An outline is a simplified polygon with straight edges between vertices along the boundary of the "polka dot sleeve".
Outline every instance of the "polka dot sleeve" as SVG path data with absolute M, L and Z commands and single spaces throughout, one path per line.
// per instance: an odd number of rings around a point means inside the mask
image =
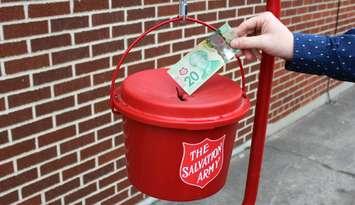
M 298 33 L 294 33 L 294 46 L 293 59 L 286 62 L 286 68 L 287 70 L 311 74 L 322 75 L 326 75 L 335 79 L 347 81 L 355 82 L 355 29 L 353 29 L 342 35 L 332 37 L 321 35 L 317 35 Z

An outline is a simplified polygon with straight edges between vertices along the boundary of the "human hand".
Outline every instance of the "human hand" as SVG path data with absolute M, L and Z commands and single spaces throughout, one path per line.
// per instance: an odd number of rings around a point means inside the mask
M 260 49 L 267 53 L 271 55 L 276 56 L 287 59 L 292 59 L 293 55 L 293 34 L 289 31 L 287 27 L 280 22 L 271 12 L 265 12 L 260 14 L 245 21 L 235 28 L 234 31 L 237 37 L 231 41 L 231 47 L 241 49 L 243 53 L 249 61 L 256 58 L 260 58 L 260 53 L 257 51 Z

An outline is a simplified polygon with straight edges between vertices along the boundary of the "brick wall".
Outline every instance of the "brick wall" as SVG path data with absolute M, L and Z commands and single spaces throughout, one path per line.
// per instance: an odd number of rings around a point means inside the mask
M 34 1 L 0 0 L 0 198 L 0 204 L 19 202 L 26 204 L 91 204 L 100 202 L 102 204 L 133 204 L 146 197 L 131 186 L 126 176 L 123 141 L 120 117 L 112 115 L 108 106 L 108 90 L 112 72 L 119 56 L 127 46 L 131 42 L 144 30 L 156 22 L 176 15 L 178 9 L 177 0 L 50 0 Z M 207 35 L 207 29 L 195 24 L 182 25 L 176 23 L 151 34 L 138 46 L 134 49 L 124 65 L 119 81 L 128 75 L 143 68 L 169 66 L 178 60 L 201 39 Z M 270 121 L 274 122 L 306 104 L 326 91 L 327 78 L 287 72 L 283 68 L 284 62 L 279 59 L 276 66 L 270 115 Z M 282 2 L 282 20 L 292 31 L 333 34 L 335 26 L 337 0 L 295 0 Z M 256 13 L 265 11 L 265 0 L 233 0 L 227 1 L 189 0 L 189 14 L 217 26 L 227 21 L 234 26 Z M 355 0 L 343 0 L 339 18 L 339 33 L 355 25 Z M 254 105 L 256 92 L 259 62 L 248 62 L 243 60 L 246 70 L 248 94 Z M 252 109 L 240 125 L 236 146 L 250 138 L 254 111 Z M 233 62 L 221 69 L 220 73 L 240 82 L 237 64 Z M 340 83 L 332 80 L 332 87 Z

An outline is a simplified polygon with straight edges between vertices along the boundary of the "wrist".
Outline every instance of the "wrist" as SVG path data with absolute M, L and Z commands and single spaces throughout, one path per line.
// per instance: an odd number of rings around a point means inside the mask
M 286 60 L 291 60 L 293 58 L 294 54 L 294 36 L 292 32 L 288 31 L 285 43 L 286 45 L 283 58 Z

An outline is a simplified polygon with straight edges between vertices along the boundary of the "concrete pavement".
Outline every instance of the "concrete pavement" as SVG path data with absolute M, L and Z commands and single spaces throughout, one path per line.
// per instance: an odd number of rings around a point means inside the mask
M 327 104 L 322 106 L 290 126 L 274 134 L 266 144 L 262 177 L 261 184 L 259 190 L 257 205 L 355 205 L 355 85 L 337 97 L 335 104 Z M 225 187 L 219 192 L 213 196 L 203 200 L 186 203 L 181 203 L 161 201 L 156 202 L 157 205 L 171 205 L 184 204 L 195 205 L 199 204 L 208 205 L 216 204 L 220 205 L 241 204 L 243 195 L 249 155 L 248 149 L 232 159 L 229 176 Z

